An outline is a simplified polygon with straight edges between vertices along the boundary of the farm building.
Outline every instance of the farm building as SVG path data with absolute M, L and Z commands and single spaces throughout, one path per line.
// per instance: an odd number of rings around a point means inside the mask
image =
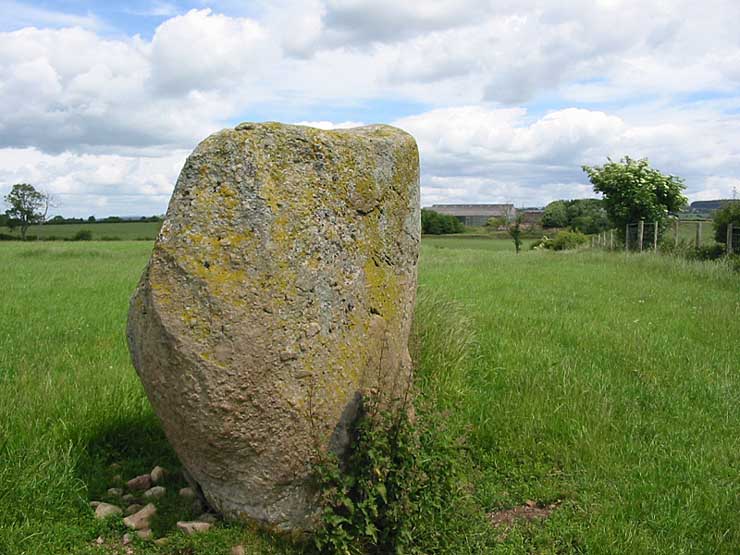
M 441 214 L 453 216 L 457 218 L 466 226 L 482 226 L 486 224 L 490 218 L 504 218 L 509 221 L 516 217 L 517 211 L 513 204 L 435 204 L 430 209 Z

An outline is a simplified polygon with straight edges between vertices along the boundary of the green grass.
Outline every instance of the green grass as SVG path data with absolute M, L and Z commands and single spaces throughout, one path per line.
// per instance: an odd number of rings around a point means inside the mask
M 460 536 L 449 553 L 735 553 L 740 551 L 740 310 L 740 278 L 719 264 L 690 262 L 652 255 L 528 252 L 514 255 L 512 242 L 456 237 L 423 240 L 415 347 L 421 399 L 445 415 L 445 434 L 468 434 L 467 448 L 461 451 L 475 487 L 469 494 L 488 512 L 520 505 L 529 500 L 560 505 L 546 522 L 514 527 L 501 542 L 493 543 L 498 533 L 441 510 L 440 538 L 454 530 Z M 159 464 L 176 470 L 177 461 L 167 445 L 129 360 L 124 334 L 128 299 L 146 263 L 151 243 L 0 243 L 2 301 L 0 305 L 0 554 L 115 553 L 92 545 L 100 534 L 112 543 L 124 533 L 120 522 L 95 522 L 87 501 L 101 498 L 115 473 L 132 476 Z M 231 545 L 242 542 L 250 553 L 300 553 L 300 548 L 240 526 L 220 524 L 211 534 L 189 539 L 171 530 L 175 520 L 188 512 L 172 494 L 164 504 L 154 530 L 173 539 L 165 549 L 138 541 L 136 553 L 228 553 Z M 168 483 L 172 492 L 183 484 L 176 473 Z
M 72 224 L 47 224 L 30 226 L 27 232 L 29 236 L 36 236 L 41 240 L 50 238 L 63 239 L 70 239 L 78 232 L 82 230 L 89 230 L 93 235 L 93 240 L 100 240 L 106 238 L 113 238 L 123 240 L 154 240 L 161 226 L 161 222 L 131 222 L 129 223 L 94 223 Z M 20 237 L 20 232 L 17 230 L 13 232 L 8 228 L 0 226 L 0 234 L 7 234 Z

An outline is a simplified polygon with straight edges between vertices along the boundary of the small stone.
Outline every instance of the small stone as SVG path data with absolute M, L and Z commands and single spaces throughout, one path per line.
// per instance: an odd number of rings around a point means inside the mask
M 96 544 L 101 545 L 104 543 L 104 538 L 103 540 L 102 536 L 99 536 L 96 540 Z
M 255 125 L 254 123 L 250 122 L 243 122 L 239 124 L 235 127 L 236 132 L 237 131 L 244 131 L 254 129 Z
M 194 498 L 195 494 L 194 490 L 190 487 L 184 487 L 179 490 L 179 494 L 181 497 L 188 498 Z
M 92 508 L 96 508 L 102 503 L 99 501 L 92 501 L 89 503 Z
M 112 497 L 121 497 L 123 494 L 123 490 L 120 488 L 110 488 L 107 490 L 107 494 Z
M 177 528 L 187 535 L 191 535 L 208 531 L 212 525 L 206 522 L 192 521 L 184 522 L 186 521 L 177 521 Z
M 128 481 L 127 484 L 128 489 L 133 490 L 138 490 L 142 491 L 147 490 L 152 486 L 151 478 L 149 474 L 145 474 L 136 477 Z
M 159 466 L 155 466 L 150 473 L 151 480 L 155 484 L 161 483 L 166 475 L 166 470 Z
M 139 538 L 144 539 L 150 539 L 152 536 L 152 530 L 148 528 L 144 528 L 146 529 L 138 530 L 136 533 Z
M 121 467 L 122 466 L 118 463 L 113 463 L 109 465 L 109 469 L 114 470 L 119 470 Z
M 160 538 L 154 541 L 155 544 L 159 546 L 164 546 L 168 544 L 169 543 L 169 539 L 165 537 L 161 538 Z
M 308 325 L 306 332 L 306 336 L 308 337 L 312 337 L 318 334 L 321 330 L 321 326 L 317 322 L 313 322 Z
M 280 360 L 284 362 L 287 361 L 297 359 L 299 354 L 299 350 L 294 346 L 290 346 L 290 347 L 280 353 Z
M 241 545 L 237 545 L 232 547 L 230 554 L 233 555 L 245 555 L 245 550 L 243 546 Z
M 131 534 L 127 533 L 125 533 L 122 540 L 123 545 L 127 545 L 131 543 L 132 541 L 132 539 Z
M 118 484 L 123 482 L 122 476 L 119 474 L 117 474 L 112 477 L 111 482 L 115 484 Z
M 129 516 L 139 511 L 143 506 L 139 504 L 131 504 L 125 509 L 125 513 L 128 517 Z
M 144 494 L 143 494 L 145 498 L 152 499 L 158 499 L 162 497 L 166 494 L 166 488 L 159 486 L 155 486 L 147 490 Z
M 122 501 L 129 504 L 135 501 L 137 497 L 131 494 L 126 494 L 122 496 Z
M 202 513 L 197 519 L 198 521 L 205 522 L 213 524 L 214 523 L 218 520 L 216 516 L 212 513 Z
M 126 526 L 132 529 L 138 530 L 142 529 L 149 528 L 149 520 L 157 511 L 156 507 L 150 503 L 135 513 L 123 519 L 123 521 Z
M 122 509 L 112 504 L 104 503 L 100 503 L 95 510 L 95 515 L 96 519 L 104 519 L 109 517 L 115 515 L 122 513 Z

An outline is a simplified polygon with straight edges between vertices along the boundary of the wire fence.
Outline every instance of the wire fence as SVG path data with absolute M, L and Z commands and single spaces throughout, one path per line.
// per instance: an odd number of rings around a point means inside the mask
M 726 245 L 727 245 L 727 253 L 740 254 L 740 226 L 736 227 L 732 224 L 728 224 L 727 239 Z
M 641 221 L 627 224 L 621 234 L 612 229 L 591 236 L 591 247 L 596 248 L 602 248 L 610 250 L 621 250 L 640 252 L 647 251 L 670 250 L 671 246 L 677 247 L 681 245 L 699 248 L 700 247 L 721 244 L 727 253 L 740 254 L 740 226 L 728 224 L 727 231 L 719 241 L 715 242 L 715 232 L 711 222 L 703 221 L 695 221 L 675 222 L 661 231 L 658 223 Z

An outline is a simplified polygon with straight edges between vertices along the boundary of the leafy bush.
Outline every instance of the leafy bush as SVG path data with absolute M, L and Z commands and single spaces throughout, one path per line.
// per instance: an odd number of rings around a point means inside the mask
M 550 228 L 566 228 L 588 234 L 597 233 L 609 229 L 610 225 L 601 199 L 576 199 L 574 200 L 559 200 L 549 203 L 544 210 L 542 220 L 543 227 Z
M 729 223 L 733 224 L 734 228 L 740 228 L 740 201 L 731 201 L 733 202 L 728 202 L 719 210 L 714 214 L 713 221 L 715 236 L 715 240 L 719 243 L 726 244 L 727 236 L 727 227 Z
M 727 257 L 728 258 L 728 262 L 733 270 L 734 271 L 740 273 L 740 254 L 732 254 Z
M 443 234 L 460 233 L 464 231 L 464 226 L 460 220 L 453 216 L 441 214 L 432 210 L 422 209 L 421 217 L 422 233 L 436 235 Z
M 72 241 L 88 241 L 92 240 L 93 235 L 91 231 L 85 229 L 81 229 L 72 237 Z
M 726 249 L 724 245 L 719 243 L 717 243 L 710 245 L 705 245 L 695 248 L 692 258 L 700 260 L 716 260 L 724 256 Z
M 574 249 L 580 247 L 588 242 L 588 237 L 584 234 L 577 231 L 561 231 L 552 239 L 545 236 L 531 245 L 530 249 L 544 249 L 560 251 Z
M 602 166 L 582 166 L 583 171 L 587 174 L 593 186 L 594 191 L 603 195 L 603 206 L 611 221 L 621 236 L 627 224 L 641 220 L 659 223 L 659 234 L 661 236 L 667 222 L 668 214 L 677 212 L 687 204 L 687 200 L 683 193 L 685 186 L 682 178 L 672 175 L 666 175 L 650 167 L 647 159 L 636 160 L 627 156 L 617 162 L 610 159 Z
M 323 555 L 355 555 L 424 554 L 459 552 L 466 540 L 463 528 L 477 525 L 483 513 L 469 496 L 461 495 L 465 483 L 459 460 L 463 439 L 458 436 L 455 444 L 451 440 L 452 434 L 445 433 L 445 420 L 441 415 L 427 414 L 423 427 L 412 423 L 405 408 L 392 412 L 380 409 L 377 395 L 364 398 L 363 410 L 353 426 L 350 450 L 342 463 L 334 456 L 327 457 L 317 468 L 323 509 L 321 525 L 314 537 L 315 548 Z

